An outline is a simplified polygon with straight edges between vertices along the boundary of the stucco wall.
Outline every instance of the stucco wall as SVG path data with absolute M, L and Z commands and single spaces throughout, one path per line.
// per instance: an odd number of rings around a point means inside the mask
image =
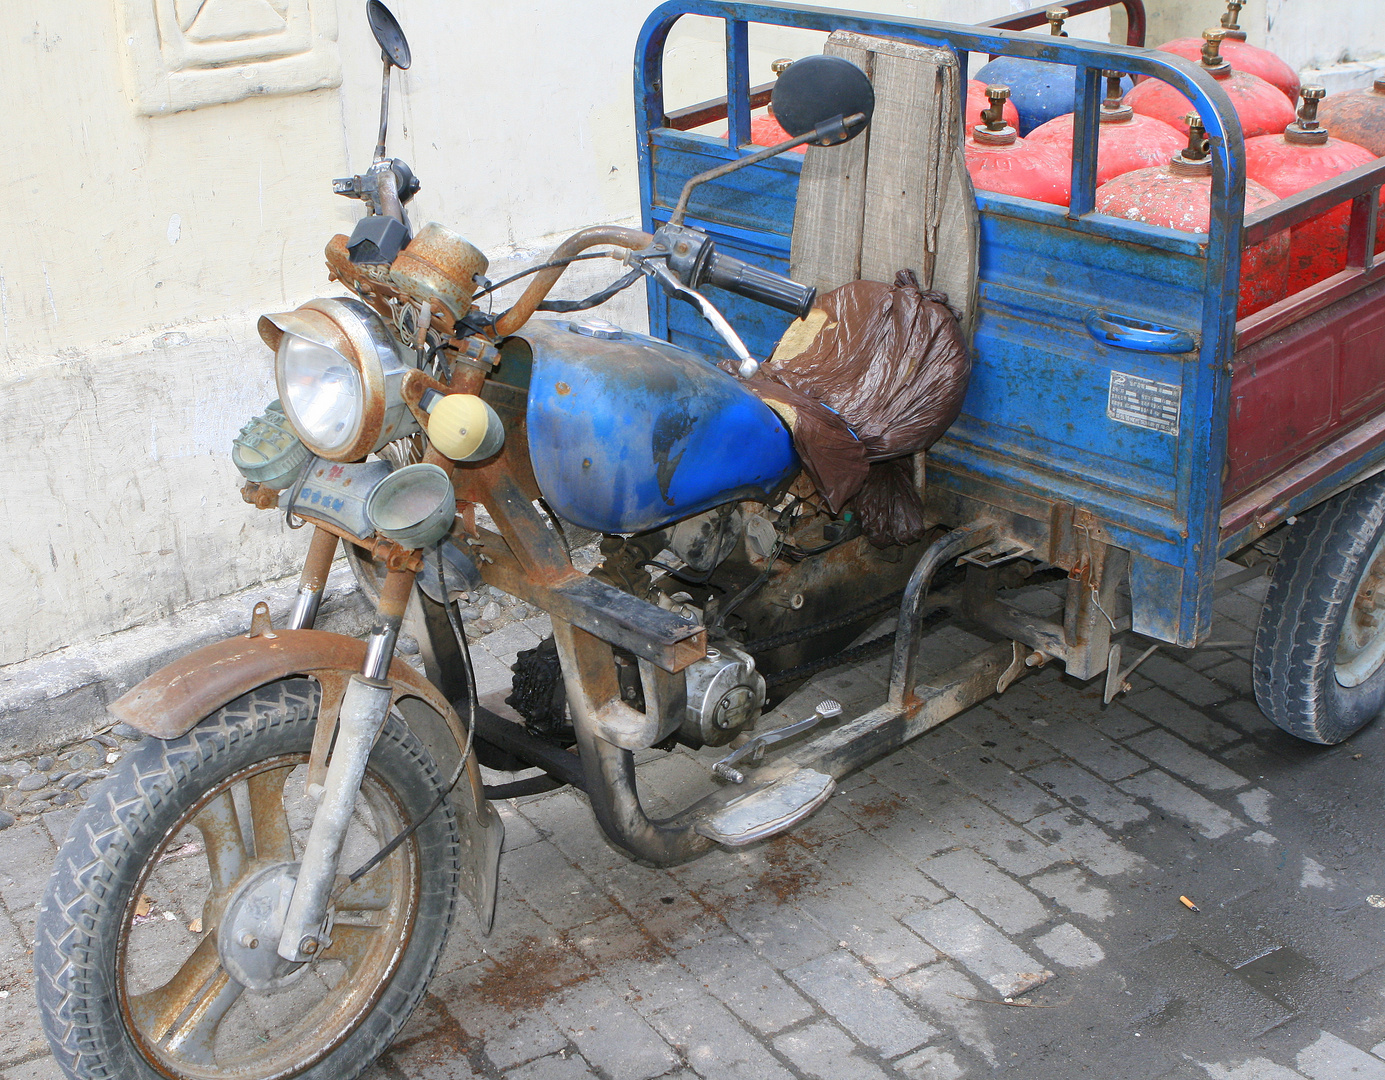
M 1385 14 L 1378 0 L 1250 0 L 1240 14 L 1239 25 L 1246 30 L 1248 42 L 1274 51 L 1296 69 L 1328 67 L 1346 61 L 1363 61 L 1385 56 Z M 1174 38 L 1199 37 L 1204 28 L 1217 26 L 1219 18 L 1226 9 L 1223 0 L 1146 0 L 1149 44 L 1154 45 Z
M 0 78 L 11 157 L 0 203 L 0 374 L 3 538 L 0 542 L 0 667 L 151 620 L 294 570 L 306 540 L 241 502 L 228 448 L 239 426 L 273 395 L 270 356 L 254 334 L 255 318 L 327 291 L 320 250 L 332 233 L 349 230 L 360 206 L 330 194 L 330 180 L 365 167 L 375 141 L 380 60 L 355 0 L 51 0 L 0 4 Z M 393 6 L 409 34 L 415 63 L 395 86 L 390 150 L 410 161 L 425 185 L 411 208 L 415 221 L 440 220 L 498 255 L 498 269 L 541 254 L 559 236 L 584 224 L 629 218 L 637 209 L 630 75 L 634 40 L 652 0 L 608 0 L 604 4 L 398 0 Z M 669 101 L 686 104 L 724 91 L 720 26 L 688 24 L 669 43 Z M 874 10 L 961 20 L 991 17 L 1021 6 L 1010 0 L 879 0 Z M 755 32 L 754 79 L 768 79 L 771 59 L 818 49 L 815 36 Z M 619 318 L 640 325 L 642 298 L 635 289 L 614 306 Z M 569 295 L 610 272 L 590 265 Z M 1104 16 L 1086 18 L 1087 33 L 1104 33 Z

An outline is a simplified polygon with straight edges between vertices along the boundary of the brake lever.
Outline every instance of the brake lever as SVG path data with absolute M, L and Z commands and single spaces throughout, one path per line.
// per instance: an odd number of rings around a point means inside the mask
M 711 302 L 699 292 L 681 282 L 660 257 L 640 257 L 643 253 L 631 253 L 626 262 L 633 262 L 640 270 L 654 279 L 669 296 L 681 299 L 697 308 L 706 320 L 717 332 L 739 360 L 738 373 L 742 379 L 750 379 L 758 373 L 760 364 L 752 355 L 732 326 Z

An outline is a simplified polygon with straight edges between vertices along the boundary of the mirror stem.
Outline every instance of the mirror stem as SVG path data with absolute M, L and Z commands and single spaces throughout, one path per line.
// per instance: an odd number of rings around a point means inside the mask
M 687 181 L 683 188 L 676 206 L 669 220 L 669 224 L 682 225 L 692 190 L 701 184 L 721 177 L 739 169 L 762 161 L 809 142 L 821 139 L 839 126 L 842 133 L 867 121 L 864 113 L 857 113 L 843 119 L 839 117 L 803 134 L 694 176 Z
M 392 64 L 388 56 L 382 52 L 383 64 L 383 73 L 381 95 L 381 108 L 378 143 L 374 153 L 373 162 L 379 162 L 385 159 L 386 151 L 386 136 L 388 120 L 390 77 Z

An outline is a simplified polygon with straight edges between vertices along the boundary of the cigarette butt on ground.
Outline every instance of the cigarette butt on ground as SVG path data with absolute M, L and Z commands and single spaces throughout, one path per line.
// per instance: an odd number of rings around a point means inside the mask
M 1181 895 L 1179 898 L 1180 902 L 1186 907 L 1195 912 L 1200 912 L 1200 909 L 1189 897 Z

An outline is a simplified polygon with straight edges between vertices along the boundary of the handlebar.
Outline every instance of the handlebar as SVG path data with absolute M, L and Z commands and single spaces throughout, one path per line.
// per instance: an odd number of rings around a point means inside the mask
M 816 298 L 816 288 L 798 283 L 787 277 L 718 252 L 714 252 L 708 261 L 706 282 L 750 299 L 789 313 L 800 319 L 806 318 Z
M 669 263 L 688 287 L 695 289 L 707 283 L 789 313 L 800 319 L 807 317 L 816 297 L 816 289 L 796 282 L 787 277 L 748 263 L 719 251 L 707 234 L 679 225 L 667 224 L 658 231 L 654 241 L 670 252 Z
M 597 226 L 581 230 L 564 241 L 551 256 L 551 261 L 566 259 L 594 246 L 608 244 L 633 250 L 641 250 L 653 243 L 653 237 L 639 230 L 616 226 Z M 535 312 L 566 268 L 562 265 L 551 267 L 538 273 L 517 302 L 495 321 L 493 329 L 497 337 L 505 337 L 518 331 Z

